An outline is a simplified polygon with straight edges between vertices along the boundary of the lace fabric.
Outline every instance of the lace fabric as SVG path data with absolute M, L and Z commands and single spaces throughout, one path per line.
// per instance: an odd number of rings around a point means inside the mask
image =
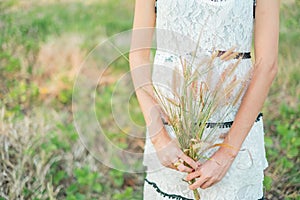
M 198 189 L 203 200 L 251 200 L 260 199 L 263 195 L 263 178 L 264 176 L 263 171 L 268 165 L 265 155 L 264 141 L 263 138 L 264 133 L 263 128 L 263 121 L 261 120 L 254 124 L 245 141 L 244 142 L 238 155 L 235 159 L 230 169 L 222 180 L 210 188 L 203 190 L 200 188 Z M 167 194 L 174 194 L 189 199 L 193 199 L 193 195 L 192 191 L 188 189 L 188 184 L 181 180 L 186 176 L 186 173 L 179 172 L 165 167 L 161 165 L 156 155 L 155 150 L 149 138 L 148 131 L 147 136 L 143 163 L 147 168 L 147 180 L 155 183 L 160 190 Z M 157 199 L 171 199 L 167 196 L 164 196 L 160 193 L 151 185 L 145 182 L 144 193 L 144 200 Z M 209 157 L 219 148 L 214 148 L 204 154 Z M 222 134 L 230 129 L 219 129 L 218 134 Z M 172 137 L 173 135 L 168 127 L 167 129 Z M 215 142 L 217 143 L 222 142 L 222 138 Z
M 154 59 L 152 78 L 154 84 L 172 87 L 172 74 L 170 70 L 177 68 L 181 68 L 178 55 L 185 55 L 194 50 L 199 38 L 200 49 L 198 54 L 199 60 L 210 55 L 212 50 L 216 49 L 225 51 L 234 46 L 236 47 L 235 51 L 242 52 L 251 52 L 253 25 L 253 0 L 157 0 L 157 10 L 156 27 L 159 31 L 156 32 L 157 44 L 157 50 Z M 264 139 L 263 120 L 262 119 L 254 123 L 254 124 L 243 144 L 241 150 L 235 159 L 231 167 L 223 179 L 213 186 L 205 190 L 199 189 L 202 200 L 251 200 L 260 199 L 263 195 L 263 186 L 262 184 L 264 176 L 263 171 L 268 165 L 265 154 Z M 168 194 L 180 196 L 189 199 L 193 199 L 193 195 L 192 191 L 188 189 L 188 184 L 181 180 L 187 174 L 164 167 L 160 164 L 153 146 L 151 142 L 147 130 L 143 164 L 147 167 L 147 180 L 155 184 L 164 194 Z M 225 121 L 233 121 L 240 105 L 240 100 L 236 105 L 230 109 L 230 113 L 224 113 L 226 109 L 221 109 L 211 118 L 211 122 L 219 122 L 221 118 Z M 144 200 L 163 199 L 171 199 L 171 197 L 164 195 L 149 183 L 145 182 L 144 191 Z M 234 74 L 238 78 L 245 78 L 247 73 L 252 69 L 252 64 L 251 59 L 242 59 Z M 216 80 L 228 65 L 231 61 L 224 63 L 217 59 L 218 68 L 214 72 Z M 220 135 L 226 133 L 230 128 L 218 128 L 216 135 Z M 218 149 L 214 148 L 207 152 L 206 156 L 209 157 Z M 170 135 L 174 136 L 170 127 L 165 126 Z M 250 80 L 250 77 L 247 84 L 242 86 L 246 89 Z M 217 143 L 222 141 L 220 138 Z
M 160 29 L 165 29 L 180 33 L 192 39 L 196 42 L 201 34 L 201 48 L 206 49 L 210 49 L 214 47 L 220 50 L 227 50 L 236 45 L 236 51 L 243 52 L 249 52 L 251 48 L 253 24 L 253 0 L 229 0 L 216 2 L 209 0 L 157 0 L 157 10 L 156 27 Z M 173 43 L 172 37 L 164 36 L 166 37 L 158 37 L 158 48 L 168 46 L 168 44 Z

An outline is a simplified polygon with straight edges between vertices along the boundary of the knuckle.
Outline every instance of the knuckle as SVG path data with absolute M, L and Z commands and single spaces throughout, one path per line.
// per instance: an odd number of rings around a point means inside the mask
M 208 174 L 207 177 L 209 179 L 213 179 L 214 178 L 212 174 Z
M 205 176 L 210 179 L 214 177 L 214 176 L 211 172 L 207 172 L 206 171 Z
M 179 168 L 178 166 L 178 170 L 181 172 L 182 172 L 186 171 L 182 168 Z

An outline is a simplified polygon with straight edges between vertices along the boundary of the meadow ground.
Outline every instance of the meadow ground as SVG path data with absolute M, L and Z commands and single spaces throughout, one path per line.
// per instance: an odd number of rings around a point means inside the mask
M 0 79 L 0 172 L 0 200 L 9 199 L 121 199 L 141 199 L 144 174 L 127 173 L 104 166 L 91 155 L 83 146 L 73 124 L 72 105 L 72 91 L 76 72 L 91 49 L 106 38 L 123 31 L 131 29 L 133 16 L 134 1 L 108 0 L 90 0 L 86 1 L 74 0 L 55 0 L 47 1 L 27 0 L 7 0 L 0 2 Z M 300 62 L 298 57 L 300 53 L 300 1 L 282 1 L 281 12 L 279 66 L 279 72 L 264 107 L 265 137 L 269 166 L 265 174 L 265 191 L 267 199 L 300 199 L 299 151 L 300 143 Z M 120 56 L 108 70 L 103 70 L 103 78 L 96 90 L 95 112 L 108 137 L 121 148 L 143 152 L 143 140 L 132 141 L 129 137 L 119 134 L 119 130 L 112 125 L 113 117 L 109 105 L 116 82 L 129 68 L 126 58 Z M 143 125 L 143 119 L 134 94 L 129 100 L 130 116 L 136 124 Z M 129 125 L 125 127 L 127 132 L 136 131 L 144 135 L 144 129 Z M 128 90 L 115 94 L 118 100 Z M 115 165 L 122 165 L 122 160 L 114 160 Z

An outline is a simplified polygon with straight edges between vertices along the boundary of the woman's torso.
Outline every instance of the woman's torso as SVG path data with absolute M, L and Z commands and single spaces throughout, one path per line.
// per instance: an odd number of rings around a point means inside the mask
M 236 47 L 236 51 L 243 52 L 248 52 L 251 50 L 253 26 L 253 15 L 254 11 L 253 4 L 253 0 L 157 0 L 157 10 L 156 27 L 158 30 L 162 29 L 178 33 L 188 37 L 195 42 L 198 41 L 199 35 L 200 33 L 200 46 L 204 49 L 211 49 L 215 48 L 219 50 L 227 50 L 234 46 Z M 159 37 L 163 40 L 158 40 L 158 47 L 168 47 L 168 43 L 172 43 L 172 37 Z
M 225 51 L 235 46 L 235 51 L 244 53 L 251 51 L 253 24 L 253 0 L 219 0 L 218 2 L 210 0 L 157 0 L 156 36 L 157 44 L 157 49 L 155 57 L 152 78 L 154 84 L 158 84 L 164 88 L 172 88 L 172 70 L 176 67 L 180 70 L 178 55 L 185 55 L 197 48 L 199 38 L 198 52 L 200 59 L 203 54 L 210 55 L 209 51 L 216 50 L 220 50 Z M 250 58 L 241 61 L 234 75 L 242 81 L 246 78 L 252 68 L 252 63 Z M 216 62 L 217 67 L 213 70 L 213 77 L 217 82 L 221 75 L 230 63 L 236 62 L 235 58 L 234 60 L 225 63 L 218 60 Z M 222 107 L 210 120 L 215 121 L 221 119 L 229 109 Z M 233 120 L 240 104 L 240 100 L 234 107 L 230 109 L 230 114 L 226 114 L 228 120 Z M 247 82 L 243 85 L 241 84 L 234 90 L 233 94 L 237 94 L 242 86 L 246 92 Z M 186 57 L 189 61 L 193 60 L 191 56 Z

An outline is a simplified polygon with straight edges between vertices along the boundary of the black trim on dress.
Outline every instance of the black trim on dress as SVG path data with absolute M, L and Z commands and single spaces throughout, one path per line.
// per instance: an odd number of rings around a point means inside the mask
M 147 179 L 145 177 L 145 180 L 148 184 L 152 185 L 154 189 L 164 197 L 168 197 L 169 199 L 184 200 L 194 200 L 192 199 L 188 199 L 190 198 L 183 197 L 179 195 L 173 194 L 169 194 L 162 191 L 156 184 L 157 183 L 151 182 Z
M 231 128 L 232 125 L 234 121 L 229 121 L 227 122 L 221 122 L 217 123 L 211 122 L 206 123 L 206 128 L 215 128 L 217 125 L 219 129 L 220 128 Z M 261 121 L 259 120 L 263 117 L 263 113 L 259 113 L 259 114 L 256 119 L 255 122 Z M 164 125 L 170 125 L 166 120 L 162 118 L 162 121 Z M 200 127 L 201 123 L 201 121 L 199 124 Z
M 146 178 L 145 177 L 145 181 L 155 189 L 158 193 L 164 197 L 168 197 L 169 199 L 184 200 L 194 200 L 192 199 L 191 199 L 184 197 L 180 195 L 173 194 L 169 194 L 162 191 L 156 184 L 156 183 L 150 181 Z M 265 200 L 263 196 L 261 199 L 257 199 L 260 200 Z
M 256 5 L 256 0 L 253 0 L 253 19 L 255 19 L 255 15 Z
M 239 58 L 244 59 L 250 59 L 251 57 L 251 53 L 249 52 L 240 52 L 232 59 L 241 59 Z M 228 51 L 216 51 L 218 52 L 217 57 L 220 57 Z
M 216 123 L 206 123 L 206 128 L 213 128 L 217 126 L 219 127 L 217 128 L 230 128 L 232 126 L 233 122 L 234 121 L 228 121 L 230 122 Z M 261 117 L 262 119 L 263 114 L 261 113 L 260 112 L 255 121 L 256 122 L 260 121 Z

